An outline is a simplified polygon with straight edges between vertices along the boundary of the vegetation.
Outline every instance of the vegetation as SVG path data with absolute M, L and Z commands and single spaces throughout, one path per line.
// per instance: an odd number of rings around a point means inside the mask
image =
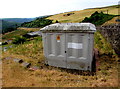
M 109 42 L 107 42 L 105 38 L 101 35 L 99 31 L 97 31 L 94 35 L 94 47 L 98 49 L 101 55 L 102 54 L 106 54 L 116 55 Z M 110 56 L 111 55 L 109 55 L 109 56 Z
M 11 40 L 15 38 L 15 37 L 19 37 L 29 32 L 30 31 L 22 30 L 16 30 L 11 32 L 10 32 L 3 35 L 2 38 L 3 41 L 8 40 L 10 40 L 11 38 Z
M 25 42 L 26 40 L 26 38 L 21 36 L 19 37 L 15 37 L 15 39 L 11 42 L 14 44 L 21 44 Z
M 24 27 L 20 27 L 16 29 L 19 30 L 23 30 L 32 32 L 37 31 L 41 30 L 39 29 L 41 28 L 28 28 Z
M 2 20 L 10 22 L 14 22 L 19 23 L 29 22 L 35 19 L 36 18 L 3 18 Z
M 3 31 L 1 31 L 3 34 L 9 32 L 16 30 L 18 26 L 19 28 L 20 24 L 21 23 L 14 22 L 10 22 L 2 20 L 1 19 L 0 24 L 2 24 L 2 29 L 1 30 Z M 1 33 L 0 32 L 0 34 L 1 34 Z
M 118 17 L 120 16 L 117 16 L 112 19 L 104 23 L 103 25 L 114 24 L 119 24 L 120 22 L 115 21 L 120 18 Z
M 38 27 L 40 27 L 38 28 L 43 27 L 47 25 L 52 24 L 52 20 L 46 19 L 46 17 L 42 18 L 38 18 L 35 20 L 30 22 L 26 22 L 20 25 L 23 27 L 33 27 L 34 28 Z
M 98 62 L 100 64 L 97 66 L 97 70 L 96 75 L 92 76 L 88 73 L 90 72 L 85 72 L 73 70 L 71 70 L 59 68 L 44 65 L 43 47 L 42 42 L 42 38 L 40 37 L 35 37 L 34 40 L 28 41 L 27 41 L 23 44 L 16 45 L 12 48 L 5 52 L 2 57 L 3 61 L 3 83 L 4 81 L 3 86 L 16 87 L 57 87 L 107 87 L 105 86 L 112 87 L 116 87 L 117 85 L 117 76 L 116 61 L 111 61 L 114 60 L 116 59 L 108 56 L 101 56 Z M 100 49 L 100 53 L 102 54 L 111 52 L 111 46 L 109 46 L 109 45 L 99 32 L 96 32 L 95 37 L 95 43 L 94 43 L 96 48 Z M 39 67 L 41 69 L 34 71 L 28 71 L 28 70 L 21 67 L 20 64 L 18 64 L 16 63 L 11 60 L 5 60 L 6 57 L 11 57 L 11 59 L 18 58 L 30 63 Z M 10 73 L 9 74 L 9 75 L 6 74 Z M 113 77 L 114 76 L 116 77 Z
M 0 34 L 3 33 L 3 34 L 9 32 L 16 30 L 21 24 L 21 23 L 28 22 L 35 20 L 35 18 L 4 18 L 0 19 Z M 38 18 L 44 17 L 46 16 L 42 16 Z
M 100 53 L 100 57 L 97 61 L 97 71 L 95 75 L 91 75 L 91 73 L 89 72 L 65 69 L 48 66 L 44 65 L 45 57 L 44 59 L 43 50 L 42 37 L 35 37 L 26 41 L 21 36 L 27 33 L 28 32 L 36 30 L 36 27 L 35 29 L 27 28 L 19 28 L 19 30 L 17 30 L 7 33 L 3 35 L 3 40 L 14 39 L 14 41 L 18 44 L 9 43 L 11 44 L 5 44 L 4 47 L 9 46 L 7 45 L 12 45 L 12 48 L 9 48 L 7 51 L 3 52 L 2 56 L 3 64 L 2 62 L 3 68 L 3 86 L 6 87 L 117 87 L 118 85 L 118 81 L 117 62 L 117 57 L 113 50 L 111 46 L 101 34 L 97 31 L 94 36 L 94 47 L 98 49 Z M 63 19 L 60 15 L 56 15 L 54 16 L 59 16 L 59 19 L 55 20 L 53 19 L 55 23 L 63 21 L 64 22 L 79 22 L 83 20 L 81 18 L 89 16 L 93 13 L 98 10 L 98 14 L 102 14 L 100 13 L 101 11 L 99 10 L 106 10 L 106 8 L 100 8 L 95 9 L 88 9 L 84 10 L 79 13 L 79 11 L 75 11 L 73 15 L 68 16 L 64 16 L 64 18 Z M 22 65 L 11 60 L 8 59 L 14 59 L 16 58 L 21 59 L 25 62 L 29 62 L 33 66 L 38 66 L 39 70 L 34 71 L 27 69 L 24 68 L 19 65 Z M 44 25 L 48 22 L 46 18 L 42 19 L 39 18 L 34 21 L 29 22 L 24 25 L 27 25 L 32 26 L 32 23 L 34 28 L 35 24 L 37 24 L 38 26 L 39 19 Z M 115 7 L 115 11 L 116 9 L 117 8 L 115 6 L 111 7 L 108 8 L 114 8 L 112 9 L 108 9 L 112 11 Z M 20 44 L 23 42 L 25 44 Z M 82 12 L 82 17 L 81 15 Z M 74 16 L 73 18 L 71 17 Z
M 46 19 L 49 19 L 54 21 L 58 20 L 60 22 L 68 23 L 73 22 L 71 23 L 75 22 L 73 23 L 78 23 L 82 21 L 85 17 L 90 17 L 90 15 L 96 11 L 98 11 L 100 14 L 101 10 L 102 12 L 108 14 L 106 13 L 113 15 L 118 15 L 118 5 L 116 5 L 112 6 L 104 7 L 100 8 L 96 8 L 86 9 L 78 11 L 74 11 L 70 12 L 62 13 L 54 15 L 51 16 Z M 75 13 L 72 15 L 68 16 L 64 16 L 64 14 L 68 14 L 69 13 Z
M 95 12 L 89 17 L 85 17 L 83 21 L 81 22 L 88 22 L 92 23 L 96 25 L 101 25 L 107 21 L 111 20 L 112 18 L 116 16 L 117 15 L 113 15 L 105 14 L 102 12 L 98 13 L 97 11 Z

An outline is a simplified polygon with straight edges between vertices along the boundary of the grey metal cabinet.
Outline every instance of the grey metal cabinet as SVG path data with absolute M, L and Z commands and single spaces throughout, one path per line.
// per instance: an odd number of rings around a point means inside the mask
M 94 25 L 90 23 L 57 23 L 58 24 L 53 24 L 45 27 L 40 30 L 42 32 L 43 42 L 44 50 L 44 54 L 46 59 L 46 63 L 49 65 L 59 67 L 71 69 L 86 70 L 90 70 L 91 72 L 91 67 L 93 59 L 93 42 L 94 36 L 93 36 L 96 29 Z

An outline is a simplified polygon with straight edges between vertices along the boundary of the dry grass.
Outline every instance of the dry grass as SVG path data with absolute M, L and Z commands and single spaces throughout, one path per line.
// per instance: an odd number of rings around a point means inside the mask
M 12 57 L 15 58 L 20 58 L 27 62 L 29 62 L 35 65 L 38 65 L 38 62 L 44 59 L 43 52 L 43 48 L 41 40 L 41 37 L 37 37 L 36 39 L 35 37 L 33 41 L 32 39 L 29 43 L 29 41 L 23 44 L 18 44 L 20 45 L 12 46 L 14 47 L 10 49 L 6 52 L 9 53 L 7 55 Z
M 120 17 L 116 16 L 118 17 L 115 17 L 112 19 L 104 23 L 103 25 L 113 24 L 117 24 L 120 23 L 115 21 Z
M 3 86 L 6 87 L 116 87 L 118 84 L 117 78 L 118 80 L 117 73 L 116 62 L 111 60 L 110 59 L 109 57 L 104 56 L 100 58 L 98 69 L 99 69 L 94 76 L 90 75 L 86 72 L 81 73 L 80 71 L 64 69 L 47 66 L 44 65 L 43 68 L 40 69 L 35 71 L 30 71 L 20 66 L 20 64 L 16 63 L 11 60 L 5 60 L 4 58 L 7 56 L 4 56 L 9 54 L 10 57 L 10 53 L 8 53 L 6 52 L 3 56 L 3 75 Z M 21 56 L 20 57 L 21 59 Z M 108 60 L 109 59 L 109 62 Z
M 3 53 L 2 57 L 3 63 L 3 86 L 6 87 L 117 87 L 118 83 L 118 78 L 116 57 L 114 58 L 105 55 L 101 55 L 99 60 L 98 62 L 96 75 L 93 75 L 89 72 L 80 71 L 74 70 L 65 69 L 48 66 L 44 65 L 44 60 L 42 42 L 40 41 L 33 40 L 31 41 L 17 46 L 12 48 L 7 51 Z M 35 71 L 31 71 L 27 69 L 22 67 L 21 64 L 16 63 L 11 59 L 14 59 L 15 58 L 19 58 L 24 60 L 25 61 L 32 63 L 32 65 L 36 65 L 40 67 L 40 69 Z M 12 57 L 9 60 L 5 59 L 7 57 Z M 100 34 L 96 33 L 99 35 L 97 35 L 98 37 L 100 36 L 101 38 Z M 96 45 L 97 48 L 100 46 Z M 102 39 L 101 37 L 102 41 L 105 41 Z M 106 50 L 101 50 L 104 51 Z M 107 47 L 106 45 L 105 47 Z
M 113 7 L 100 8 L 92 9 L 88 9 L 77 11 L 70 12 L 58 14 L 48 17 L 48 19 L 55 20 L 53 21 L 58 20 L 60 22 L 65 22 L 63 23 L 72 22 L 78 22 L 82 21 L 85 17 L 89 17 L 90 15 L 96 11 L 100 12 L 103 11 L 105 13 L 107 13 L 107 9 L 108 10 L 108 14 L 118 15 L 118 8 L 115 8 L 118 6 L 115 6 Z M 69 16 L 64 16 L 62 15 L 66 14 L 69 13 L 75 13 Z
M 20 27 L 16 29 L 21 30 L 32 31 L 39 31 L 41 29 L 39 28 L 30 28 Z
M 116 56 L 112 57 L 108 56 L 110 55 L 105 55 L 103 54 L 108 52 L 108 53 L 112 52 L 114 53 L 109 44 L 110 43 L 106 43 L 106 40 L 98 33 L 96 33 L 95 36 L 95 47 L 99 49 L 101 55 L 97 63 L 97 71 L 95 75 L 93 75 L 89 72 L 85 72 L 81 71 L 73 70 L 58 68 L 44 65 L 44 59 L 42 42 L 39 40 L 33 40 L 29 42 L 27 42 L 23 44 L 17 45 L 5 52 L 4 51 L 2 57 L 3 65 L 3 86 L 6 87 L 117 87 L 118 85 L 118 79 L 117 62 L 118 58 Z M 74 11 L 75 14 L 74 14 L 70 16 L 63 16 L 64 13 L 52 16 L 47 19 L 50 19 L 57 20 L 61 22 L 79 22 L 87 16 L 88 16 L 92 15 L 90 14 L 96 11 L 107 11 L 107 9 L 109 9 L 109 14 L 117 14 L 117 8 L 113 7 L 109 7 L 109 8 L 105 8 L 99 9 L 101 8 L 93 9 L 89 9 L 78 11 Z M 19 58 L 30 63 L 32 63 L 32 65 L 36 65 L 40 67 L 40 69 L 35 71 L 31 71 L 27 69 L 22 67 L 21 64 L 14 62 L 15 61 L 11 60 L 15 58 Z M 37 31 L 41 28 L 18 28 L 21 29 L 29 31 Z M 7 57 L 11 57 L 11 59 L 7 60 L 5 58 Z

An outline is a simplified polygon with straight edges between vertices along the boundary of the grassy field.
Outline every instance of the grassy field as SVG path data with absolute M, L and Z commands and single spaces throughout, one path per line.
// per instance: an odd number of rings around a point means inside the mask
M 60 22 L 66 23 L 67 22 L 78 22 L 82 21 L 85 17 L 89 17 L 90 15 L 96 11 L 101 12 L 101 11 L 107 14 L 107 10 L 108 12 L 108 14 L 117 15 L 118 15 L 118 6 L 116 5 L 114 6 L 113 6 L 101 8 L 88 9 L 77 11 L 68 12 L 64 13 L 58 14 L 48 17 L 48 19 L 56 21 L 57 20 Z M 75 14 L 71 14 L 70 16 L 64 16 L 64 15 L 69 13 L 73 13 Z
M 24 44 L 16 45 L 12 48 L 5 52 L 4 51 L 2 56 L 3 64 L 3 86 L 6 87 L 107 87 L 112 86 L 110 87 L 115 87 L 118 85 L 117 62 L 117 58 L 114 52 L 111 47 L 102 36 L 99 32 L 96 32 L 95 35 L 95 43 L 94 41 L 95 48 L 98 48 L 100 52 L 100 56 L 97 67 L 97 71 L 95 75 L 93 75 L 89 72 L 73 70 L 58 68 L 44 65 L 44 60 L 42 40 L 41 37 L 37 37 L 30 41 L 25 42 Z M 39 67 L 41 69 L 34 71 L 32 71 L 25 68 L 21 66 L 21 64 L 15 62 L 11 59 L 15 59 L 13 58 L 18 58 L 22 59 L 26 62 L 28 62 Z M 109 53 L 112 53 L 112 56 L 109 55 Z M 9 57 L 8 61 L 6 58 L 8 58 Z
M 120 22 L 116 22 L 116 19 L 120 18 L 118 17 L 119 16 L 115 17 L 112 19 L 104 23 L 103 25 L 114 24 L 118 24 Z
M 17 30 L 10 32 L 6 33 L 3 35 L 2 36 L 2 41 L 3 41 L 7 40 L 12 39 L 18 36 L 22 36 L 24 34 L 28 33 L 30 31 L 22 30 Z
M 11 43 L 7 45 L 3 45 L 5 46 L 13 45 L 13 47 L 2 53 L 2 58 L 3 64 L 2 62 L 3 68 L 3 86 L 6 87 L 117 87 L 118 85 L 118 66 L 117 62 L 118 58 L 111 46 L 101 34 L 97 31 L 94 36 L 94 48 L 96 48 L 99 50 L 99 54 L 100 56 L 97 62 L 97 71 L 94 75 L 91 73 L 87 71 L 82 71 L 66 69 L 53 67 L 51 66 L 46 66 L 44 63 L 45 59 L 43 53 L 42 37 L 35 37 L 26 41 L 24 44 L 14 45 Z M 55 21 L 57 20 L 60 22 L 79 22 L 85 18 L 83 17 L 88 17 L 93 13 L 96 11 L 107 13 L 107 9 L 110 15 L 111 14 L 117 15 L 118 13 L 117 14 L 118 7 L 116 6 L 111 6 L 111 7 L 89 9 L 87 9 L 79 11 L 68 12 L 55 15 L 47 18 Z M 25 28 L 20 27 L 18 30 L 7 33 L 3 35 L 3 40 L 6 40 L 14 38 L 16 36 L 20 36 L 27 33 L 28 32 L 33 31 L 37 31 L 41 28 Z M 22 65 L 13 61 L 14 58 L 18 58 L 24 60 L 22 61 L 31 63 L 31 66 L 38 66 L 39 68 L 38 70 L 34 71 L 28 69 L 21 66 Z M 111 20 L 105 23 L 106 24 L 111 23 L 115 23 L 116 18 L 118 17 L 116 17 Z M 64 16 L 64 15 L 70 13 L 75 13 L 68 16 Z
M 117 87 L 118 83 L 118 79 L 116 66 L 116 62 L 114 61 L 108 60 L 109 58 L 102 57 L 102 59 L 107 59 L 105 60 L 100 60 L 100 64 L 99 71 L 97 71 L 96 75 L 93 76 L 88 74 L 89 73 L 72 70 L 60 69 L 58 68 L 42 66 L 44 67 L 40 69 L 35 71 L 31 71 L 21 67 L 20 64 L 16 63 L 11 60 L 4 60 L 3 58 L 3 86 L 6 87 Z
M 20 27 L 16 29 L 20 30 L 31 31 L 39 31 L 41 29 L 39 28 L 30 28 Z

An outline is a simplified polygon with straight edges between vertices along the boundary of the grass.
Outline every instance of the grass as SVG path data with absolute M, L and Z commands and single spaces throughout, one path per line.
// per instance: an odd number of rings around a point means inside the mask
M 117 65 L 116 58 L 112 58 L 108 56 L 104 55 L 101 55 L 99 60 L 97 68 L 98 70 L 95 75 L 92 76 L 89 72 L 85 72 L 81 71 L 73 70 L 58 68 L 44 65 L 44 61 L 43 48 L 41 37 L 37 37 L 33 39 L 35 40 L 25 42 L 24 44 L 16 45 L 11 49 L 5 52 L 4 51 L 2 56 L 3 64 L 3 86 L 6 87 L 111 87 L 115 87 L 118 85 L 117 78 L 118 80 L 117 73 Z M 96 32 L 95 35 L 95 47 L 99 49 L 101 54 L 108 52 L 108 53 L 112 51 L 111 47 L 109 47 L 109 45 L 99 32 Z M 6 60 L 5 58 L 7 57 L 11 57 L 11 59 L 18 58 L 22 59 L 27 62 L 31 63 L 32 65 L 36 65 L 40 67 L 40 69 L 35 71 L 31 71 L 20 66 L 20 64 L 16 63 L 11 60 Z M 104 48 L 106 47 L 107 49 Z
M 42 37 L 35 37 L 33 40 L 27 41 L 23 44 L 15 45 L 2 54 L 3 68 L 3 86 L 6 87 L 117 87 L 118 85 L 118 80 L 117 61 L 118 59 L 114 51 L 111 46 L 101 34 L 97 31 L 94 36 L 94 47 L 98 49 L 100 53 L 100 57 L 97 62 L 97 71 L 95 75 L 91 75 L 91 73 L 89 72 L 74 70 L 58 68 L 44 65 L 44 61 L 45 59 L 43 53 Z M 50 19 L 57 20 L 60 22 L 79 22 L 83 20 L 85 18 L 83 17 L 88 17 L 93 13 L 96 11 L 104 11 L 104 13 L 107 13 L 107 10 L 109 10 L 109 14 L 114 14 L 116 15 L 118 11 L 116 10 L 119 9 L 115 6 L 111 6 L 113 7 L 99 8 L 89 9 L 78 11 L 73 11 L 73 13 L 76 13 L 69 16 L 62 16 L 67 13 L 64 13 L 58 14 L 47 18 Z M 31 31 L 37 31 L 40 29 L 38 28 L 19 28 L 18 32 L 16 32 L 8 33 L 3 36 L 5 40 L 11 38 L 15 38 L 13 37 L 17 35 L 20 36 L 25 33 Z M 11 59 L 15 59 L 13 58 L 18 58 L 22 59 L 26 62 L 28 62 L 32 64 L 32 65 L 36 65 L 40 67 L 40 69 L 35 71 L 32 71 L 22 67 L 21 64 L 16 63 Z M 10 60 L 5 59 L 6 57 L 10 57 Z
M 115 21 L 120 17 L 117 17 L 119 16 L 115 17 L 112 19 L 104 23 L 103 25 L 114 24 L 118 24 L 120 23 Z
M 3 42 L 5 40 L 7 40 L 12 39 L 16 37 L 17 36 L 21 36 L 29 32 L 30 31 L 22 30 L 16 30 L 11 32 L 5 33 L 2 37 Z
M 119 6 L 116 5 L 114 6 L 99 8 L 88 9 L 77 11 L 75 11 L 63 13 L 57 14 L 49 17 L 46 19 L 54 20 L 52 21 L 57 20 L 60 22 L 66 22 L 64 23 L 71 22 L 80 22 L 86 17 L 90 17 L 90 15 L 96 11 L 101 12 L 101 11 L 105 13 L 107 13 L 108 10 L 108 14 L 117 15 L 118 15 L 118 8 L 117 7 Z M 69 13 L 75 13 L 69 16 L 64 16 L 62 15 L 66 14 Z
M 107 42 L 105 38 L 101 35 L 99 31 L 97 31 L 94 35 L 94 47 L 98 49 L 102 55 L 103 54 L 105 53 L 106 54 L 115 54 L 115 53 L 111 46 L 109 42 Z
M 27 41 L 23 44 L 21 44 L 13 46 L 13 48 L 12 48 L 8 51 L 12 54 L 11 55 L 13 54 L 14 56 L 16 53 L 16 57 L 17 55 L 20 56 L 24 55 L 24 56 L 28 58 L 26 59 L 27 58 L 23 58 L 24 60 L 31 63 L 35 65 L 37 65 L 38 62 L 42 59 L 43 61 L 43 48 L 41 40 L 41 37 L 35 37 L 37 38 L 33 38 L 35 39 L 31 41 Z
M 41 29 L 39 28 L 30 28 L 20 27 L 16 29 L 20 30 L 31 31 L 39 31 Z
M 4 57 L 3 60 L 3 71 L 3 86 L 6 87 L 116 87 L 118 83 L 117 80 L 118 79 L 117 76 L 116 62 L 114 61 L 106 61 L 102 60 L 98 62 L 100 62 L 99 71 L 97 71 L 97 74 L 93 76 L 84 74 L 86 73 L 80 74 L 79 75 L 79 71 L 71 70 L 61 69 L 53 67 L 48 66 L 50 67 L 42 66 L 44 67 L 39 70 L 35 71 L 30 71 L 21 67 L 20 64 L 18 64 L 14 62 L 11 60 L 4 60 Z M 102 58 L 105 59 L 107 58 Z

